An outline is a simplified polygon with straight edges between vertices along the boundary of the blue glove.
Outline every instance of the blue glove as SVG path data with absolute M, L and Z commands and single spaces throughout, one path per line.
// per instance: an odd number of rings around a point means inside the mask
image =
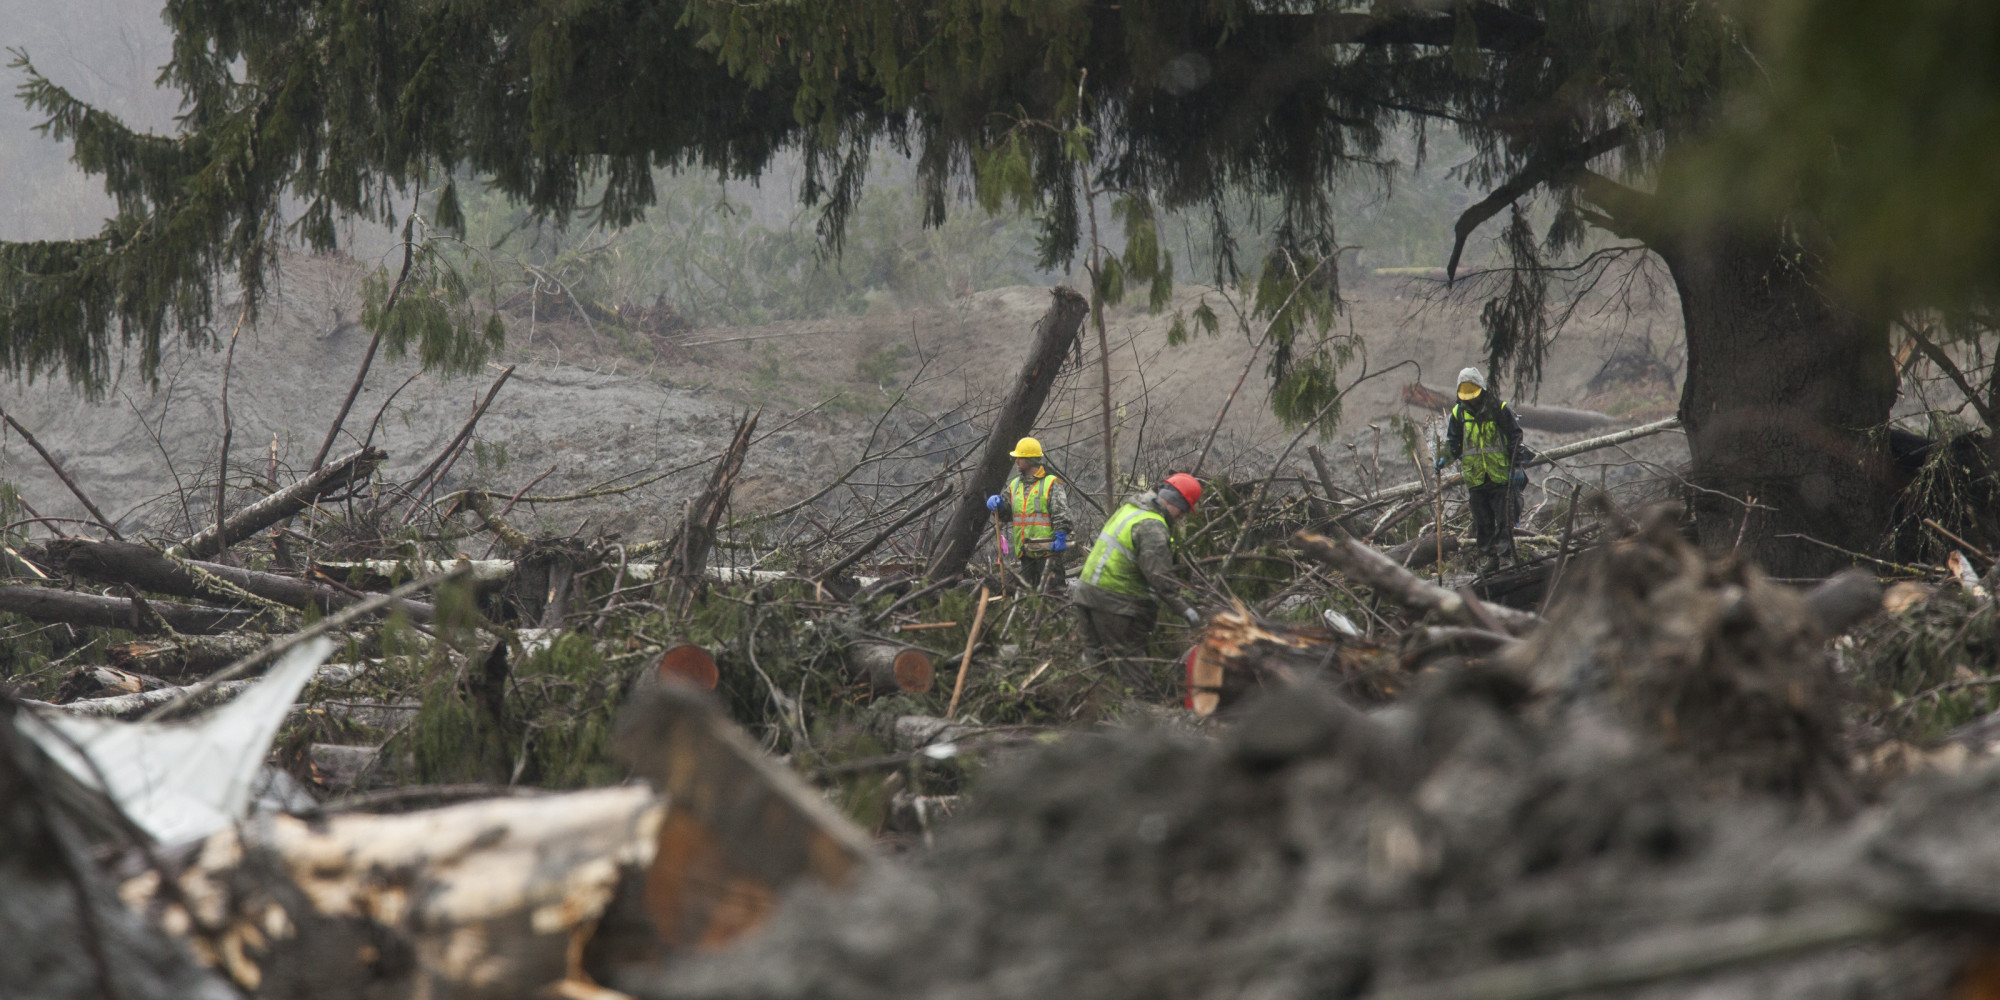
M 1435 459 L 1434 466 L 1434 470 L 1439 473 L 1447 466 L 1447 459 L 1443 456 L 1439 456 Z
M 989 511 L 997 512 L 1005 500 L 999 495 L 990 495 L 986 501 L 986 506 Z
M 1057 531 L 1054 535 L 1049 551 L 1053 553 L 1066 551 L 1068 547 L 1066 532 Z

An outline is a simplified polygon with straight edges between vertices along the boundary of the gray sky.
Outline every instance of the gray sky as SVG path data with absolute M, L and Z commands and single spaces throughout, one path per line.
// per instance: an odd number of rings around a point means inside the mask
M 0 48 L 25 52 L 38 69 L 85 100 L 114 113 L 135 126 L 161 130 L 170 127 L 178 102 L 177 95 L 152 86 L 160 66 L 168 60 L 171 40 L 156 0 L 0 0 Z M 43 119 L 23 106 L 14 92 L 26 78 L 20 70 L 0 68 L 0 190 L 0 240 L 20 240 L 74 237 L 96 232 L 111 206 L 101 187 L 68 164 L 68 148 L 32 131 Z

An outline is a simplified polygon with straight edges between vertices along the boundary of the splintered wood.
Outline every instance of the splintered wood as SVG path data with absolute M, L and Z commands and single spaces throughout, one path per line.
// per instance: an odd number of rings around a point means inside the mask
M 154 870 L 127 881 L 120 892 L 128 904 L 187 940 L 200 960 L 246 990 L 268 998 L 338 996 L 527 998 L 543 987 L 583 978 L 579 961 L 622 882 L 649 863 L 661 810 L 649 788 L 625 787 L 550 796 L 496 799 L 396 816 L 351 815 L 312 820 L 283 816 L 264 817 L 210 837 L 169 887 Z
M 765 923 L 783 892 L 805 881 L 838 888 L 851 884 L 874 855 L 868 836 L 789 770 L 774 762 L 708 700 L 689 688 L 666 684 L 638 691 L 620 720 L 614 740 L 615 754 L 667 796 L 671 807 L 658 832 L 654 862 L 646 876 L 645 904 L 660 940 L 672 950 L 710 950 L 726 946 Z
M 1378 645 L 1321 628 L 1298 627 L 1259 621 L 1241 607 L 1212 617 L 1198 645 L 1188 654 L 1188 685 L 1186 706 L 1204 717 L 1237 703 L 1260 689 L 1294 685 L 1315 677 L 1332 683 L 1363 704 L 1384 701 L 1400 692 L 1404 679 L 1393 654 Z

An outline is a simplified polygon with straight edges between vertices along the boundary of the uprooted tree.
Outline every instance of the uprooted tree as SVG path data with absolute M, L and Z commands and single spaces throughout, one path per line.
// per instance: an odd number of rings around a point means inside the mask
M 1544 0 L 1426 5 L 1122 3 L 773 5 L 586 2 L 555 9 L 523 0 L 442 6 L 410 0 L 342 9 L 233 1 L 168 7 L 178 44 L 163 79 L 187 93 L 189 111 L 177 136 L 138 135 L 36 75 L 24 92 L 118 199 L 118 213 L 95 238 L 0 247 L 0 357 L 13 371 L 62 369 L 88 384 L 101 376 L 114 328 L 157 359 L 159 338 L 176 327 L 196 337 L 213 310 L 213 280 L 230 272 L 255 301 L 284 199 L 304 205 L 294 230 L 310 246 L 331 246 L 342 215 L 394 223 L 402 206 L 389 192 L 430 191 L 432 219 L 447 230 L 460 222 L 454 178 L 476 174 L 540 212 L 624 224 L 652 203 L 656 167 L 757 175 L 785 148 L 805 151 L 804 202 L 823 205 L 822 232 L 836 247 L 877 141 L 916 150 L 927 220 L 944 218 L 953 182 L 974 173 L 984 191 L 1007 190 L 1038 209 L 1047 261 L 1072 260 L 1095 223 L 1094 191 L 1125 192 L 1129 205 L 1214 208 L 1239 192 L 1274 196 L 1282 207 L 1269 250 L 1292 260 L 1331 253 L 1327 194 L 1346 172 L 1371 164 L 1388 132 L 1412 122 L 1454 127 L 1476 146 L 1466 177 L 1493 190 L 1458 221 L 1460 245 L 1486 220 L 1510 216 L 1503 244 L 1517 264 L 1484 314 L 1493 364 L 1532 384 L 1549 334 L 1546 254 L 1578 247 L 1591 226 L 1638 241 L 1664 259 L 1682 296 L 1690 362 L 1680 411 L 1691 440 L 1693 503 L 1705 535 L 1730 543 L 1748 496 L 1770 512 L 1750 546 L 1781 575 L 1823 571 L 1835 555 L 1784 535 L 1802 533 L 1858 551 L 1881 542 L 1896 485 L 1878 436 L 1896 394 L 1884 315 L 1851 309 L 1825 292 L 1826 240 L 1798 206 L 1779 203 L 1696 232 L 1650 186 L 1672 179 L 1678 150 L 1708 129 L 1732 87 L 1757 85 L 1744 28 L 1715 2 Z M 1275 339 L 1273 400 L 1294 422 L 1311 422 L 1339 360 L 1287 328 Z M 471 336 L 443 279 L 394 306 L 430 309 L 391 328 Z M 1536 235 L 1519 203 L 1541 190 L 1553 196 L 1554 222 Z

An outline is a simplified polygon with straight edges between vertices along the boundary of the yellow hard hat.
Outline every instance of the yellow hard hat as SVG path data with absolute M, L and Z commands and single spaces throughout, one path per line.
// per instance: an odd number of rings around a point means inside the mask
M 1480 395 L 1483 390 L 1477 384 L 1468 381 L 1459 383 L 1457 391 L 1458 398 L 1463 401 L 1469 401 Z
M 1010 453 L 1013 458 L 1040 458 L 1044 456 L 1044 451 L 1038 439 L 1031 437 L 1023 437 L 1018 441 L 1014 450 Z

